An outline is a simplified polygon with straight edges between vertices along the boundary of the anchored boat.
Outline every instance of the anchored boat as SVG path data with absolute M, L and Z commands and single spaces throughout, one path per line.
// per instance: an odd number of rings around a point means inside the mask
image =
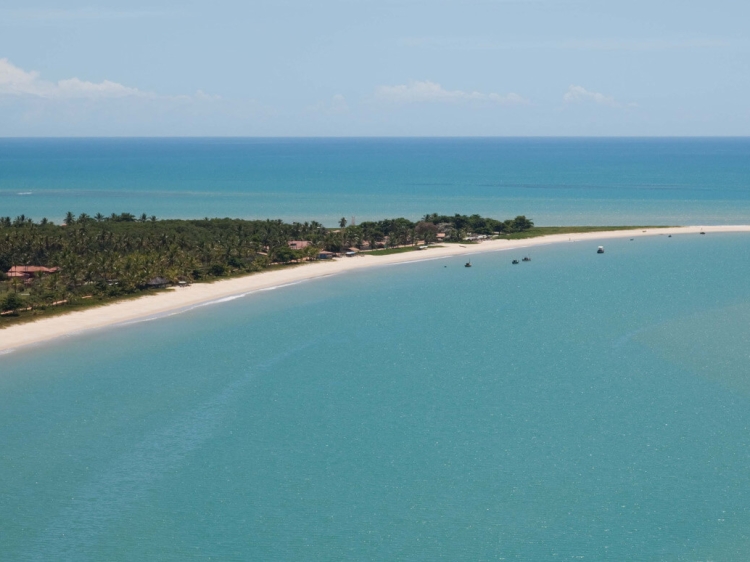
M 603 254 L 604 252 L 604 248 L 603 246 L 599 246 L 597 250 L 597 254 Z

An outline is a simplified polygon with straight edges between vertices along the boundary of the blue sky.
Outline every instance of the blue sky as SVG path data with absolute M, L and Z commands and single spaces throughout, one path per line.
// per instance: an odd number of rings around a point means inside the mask
M 0 136 L 241 135 L 245 136 L 558 135 L 749 135 L 750 129 L 750 1 L 449 0 L 189 1 L 36 2 L 32 0 L 4 0 L 0 6 Z

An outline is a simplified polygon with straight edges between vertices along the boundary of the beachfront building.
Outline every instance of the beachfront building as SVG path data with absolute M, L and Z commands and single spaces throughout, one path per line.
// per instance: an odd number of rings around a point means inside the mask
M 41 266 L 12 266 L 7 273 L 7 277 L 13 279 L 20 279 L 26 282 L 31 282 L 36 277 L 43 275 L 55 273 L 59 271 L 59 267 L 54 267 L 50 268 Z
M 169 285 L 170 283 L 168 280 L 162 277 L 155 277 L 147 282 L 146 284 L 148 288 L 163 288 Z
M 483 240 L 488 239 L 491 237 L 489 235 L 477 234 L 472 233 L 468 233 L 463 239 L 463 240 L 468 241 L 479 241 Z
M 332 252 L 326 251 L 320 251 L 318 254 L 318 259 L 332 259 L 336 255 Z
M 301 250 L 311 245 L 313 243 L 310 241 L 306 241 L 292 240 L 294 241 L 289 241 L 288 244 L 289 248 L 293 250 Z

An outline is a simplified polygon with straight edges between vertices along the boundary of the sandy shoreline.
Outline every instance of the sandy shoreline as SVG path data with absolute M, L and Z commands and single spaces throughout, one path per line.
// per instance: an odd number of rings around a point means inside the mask
M 522 240 L 494 240 L 475 245 L 460 246 L 453 244 L 440 248 L 382 256 L 360 256 L 352 258 L 342 258 L 329 262 L 317 262 L 288 269 L 262 272 L 249 276 L 207 283 L 195 284 L 189 287 L 172 290 L 132 300 L 123 301 L 85 310 L 16 325 L 0 330 L 0 353 L 86 331 L 163 315 L 221 299 L 306 280 L 319 278 L 351 271 L 393 264 L 415 262 L 430 259 L 523 248 L 557 243 L 606 240 L 616 238 L 667 235 L 727 232 L 750 232 L 750 225 L 733 226 L 683 227 L 586 233 L 580 234 L 560 234 Z

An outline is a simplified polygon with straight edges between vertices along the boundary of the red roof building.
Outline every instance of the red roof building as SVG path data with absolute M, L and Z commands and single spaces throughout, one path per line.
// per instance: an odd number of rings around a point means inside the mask
M 8 277 L 13 278 L 29 279 L 37 275 L 55 273 L 59 271 L 58 267 L 49 268 L 42 266 L 13 266 L 7 273 Z

